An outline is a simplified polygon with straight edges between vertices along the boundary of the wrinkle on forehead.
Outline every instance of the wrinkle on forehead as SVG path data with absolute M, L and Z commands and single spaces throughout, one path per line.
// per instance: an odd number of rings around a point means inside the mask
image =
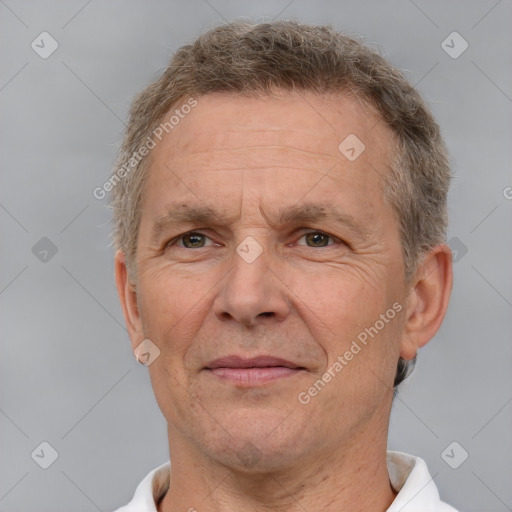
M 149 181 L 159 183 L 153 191 L 153 201 L 164 192 L 162 187 L 191 192 L 208 190 L 207 196 L 218 193 L 222 187 L 242 178 L 244 186 L 254 186 L 262 193 L 268 193 L 276 199 L 284 194 L 301 196 L 300 189 L 318 188 L 317 182 L 331 196 L 336 190 L 329 182 L 336 185 L 345 201 L 359 204 L 359 210 L 382 203 L 379 197 L 370 198 L 369 192 L 380 192 L 382 184 L 380 178 L 388 169 L 393 138 L 391 130 L 382 122 L 377 114 L 365 110 L 353 99 L 338 95 L 327 98 L 310 93 L 302 96 L 290 94 L 283 99 L 269 98 L 250 98 L 233 95 L 212 94 L 198 97 L 198 106 L 175 127 L 150 154 L 152 160 Z M 339 144 L 350 134 L 355 134 L 367 147 L 355 161 L 349 161 L 338 149 Z M 248 171 L 238 178 L 234 175 L 226 178 L 221 171 L 233 172 Z M 281 187 L 277 173 L 282 171 L 284 180 Z M 284 190 L 285 184 L 292 185 L 293 191 Z M 290 180 L 290 172 L 298 176 Z
M 324 173 L 336 166 L 343 165 L 342 156 L 332 155 L 304 150 L 300 148 L 289 146 L 262 146 L 258 145 L 242 148 L 226 149 L 220 150 L 216 148 L 208 150 L 178 155 L 169 160 L 169 168 L 181 175 L 190 173 L 208 171 L 233 171 L 277 168 L 313 171 Z
M 391 131 L 376 113 L 363 108 L 355 99 L 339 94 L 323 96 L 312 93 L 289 93 L 277 98 L 272 96 L 252 98 L 224 93 L 212 93 L 198 98 L 198 106 L 166 135 L 150 157 L 156 153 L 166 160 L 211 150 L 248 150 L 263 146 L 270 147 L 296 148 L 302 151 L 339 158 L 338 144 L 350 134 L 354 134 L 366 144 L 368 153 L 378 153 L 387 148 L 392 137 Z M 199 113 L 203 122 L 194 122 Z M 302 119 L 297 121 L 298 114 Z

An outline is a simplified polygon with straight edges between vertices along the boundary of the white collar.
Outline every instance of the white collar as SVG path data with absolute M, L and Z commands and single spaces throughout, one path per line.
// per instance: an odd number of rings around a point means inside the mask
M 387 451 L 387 462 L 390 481 L 393 488 L 398 494 L 393 502 L 386 512 L 457 512 L 454 508 L 440 501 L 438 490 L 431 476 L 423 459 L 401 452 Z M 155 503 L 159 501 L 166 493 L 169 486 L 170 462 L 166 462 L 149 472 L 138 486 L 132 500 L 125 506 L 120 508 L 114 512 L 157 512 Z

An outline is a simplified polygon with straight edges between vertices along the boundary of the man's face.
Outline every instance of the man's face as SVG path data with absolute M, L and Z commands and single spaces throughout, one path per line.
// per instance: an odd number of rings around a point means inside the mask
M 159 347 L 160 355 L 149 367 L 154 393 L 176 443 L 229 465 L 275 468 L 347 446 L 365 431 L 386 430 L 394 378 L 404 324 L 406 292 L 403 281 L 404 271 L 398 225 L 382 191 L 382 177 L 389 169 L 394 145 L 392 135 L 380 118 L 349 97 L 283 93 L 280 97 L 253 98 L 216 94 L 199 97 L 197 106 L 152 150 L 148 179 L 145 185 L 137 252 L 137 303 L 141 323 L 131 334 L 134 348 L 146 337 Z M 243 359 L 267 356 L 291 363 L 260 359 L 259 363 L 273 368 L 247 368 L 235 359 L 213 362 L 233 356 Z M 187 221 L 187 211 L 207 208 L 214 214 Z M 354 145 L 353 134 L 365 144 L 365 150 L 355 159 L 362 146 Z M 338 147 L 351 134 L 341 152 Z

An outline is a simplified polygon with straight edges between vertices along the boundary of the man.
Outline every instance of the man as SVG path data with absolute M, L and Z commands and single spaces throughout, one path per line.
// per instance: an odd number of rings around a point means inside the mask
M 131 502 L 118 511 L 238 511 L 453 511 L 439 496 L 422 458 L 387 450 L 387 432 L 394 390 L 410 371 L 418 350 L 434 336 L 444 318 L 452 285 L 451 253 L 445 242 L 449 163 L 438 127 L 419 95 L 396 69 L 363 45 L 326 27 L 277 22 L 257 25 L 233 23 L 212 30 L 177 51 L 165 73 L 136 98 L 111 184 L 114 228 L 116 281 L 134 353 L 148 367 L 156 399 L 167 422 L 171 462 L 154 469 L 139 485 Z

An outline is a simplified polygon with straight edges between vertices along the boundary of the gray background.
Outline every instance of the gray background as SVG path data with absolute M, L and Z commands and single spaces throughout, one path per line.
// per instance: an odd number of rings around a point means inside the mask
M 2 179 L 0 190 L 1 259 L 0 274 L 1 347 L 0 364 L 0 511 L 109 511 L 128 501 L 145 473 L 168 458 L 165 423 L 154 400 L 146 368 L 134 361 L 114 285 L 113 253 L 109 243 L 110 215 L 105 202 L 94 199 L 92 191 L 107 179 L 121 135 L 129 104 L 135 93 L 164 70 L 172 52 L 206 29 L 235 17 L 297 19 L 312 23 L 330 23 L 349 34 L 360 35 L 406 73 L 428 101 L 441 126 L 452 157 L 455 178 L 450 192 L 450 244 L 458 250 L 454 289 L 448 315 L 437 336 L 421 352 L 415 373 L 402 387 L 392 410 L 389 447 L 424 457 L 444 499 L 464 511 L 512 511 L 512 343 L 511 199 L 512 103 L 511 29 L 512 3 L 508 0 L 448 1 L 225 1 L 28 1 L 0 0 L 1 76 L 0 80 Z M 30 46 L 42 31 L 49 31 L 60 47 L 44 60 Z M 44 440 L 54 447 L 59 456 L 47 470 L 41 468 L 30 455 Z M 440 44 L 455 30 L 470 44 L 457 59 L 447 54 Z M 452 462 L 460 461 L 465 449 L 470 457 L 455 470 L 440 455 L 455 440 Z M 58 252 L 44 256 L 44 236 L 51 240 Z M 460 49 L 460 41 L 448 44 Z

